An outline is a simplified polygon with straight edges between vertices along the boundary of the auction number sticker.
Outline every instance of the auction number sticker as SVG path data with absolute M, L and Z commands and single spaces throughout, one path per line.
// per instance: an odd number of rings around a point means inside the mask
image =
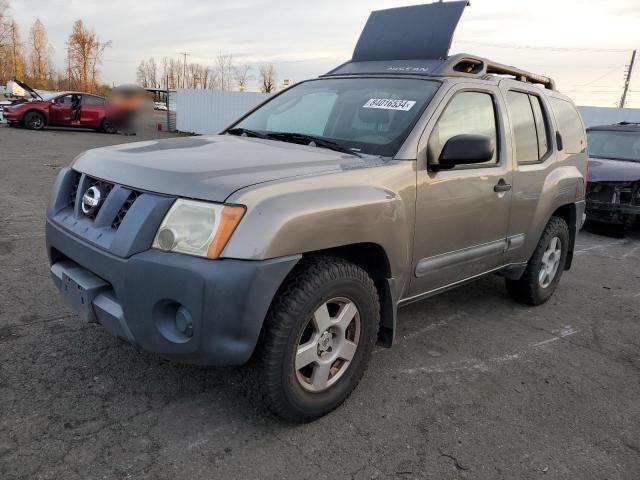
M 396 99 L 398 100 L 388 99 L 369 99 L 362 108 L 370 108 L 379 109 L 394 110 L 407 111 L 411 110 L 416 103 L 416 101 L 404 100 Z

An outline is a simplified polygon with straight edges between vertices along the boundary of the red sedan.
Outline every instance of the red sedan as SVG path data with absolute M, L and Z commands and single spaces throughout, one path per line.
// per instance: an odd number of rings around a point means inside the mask
M 71 127 L 88 128 L 112 133 L 113 127 L 108 118 L 108 112 L 110 108 L 106 99 L 96 95 L 79 92 L 65 92 L 44 98 L 32 90 L 31 91 L 37 96 L 35 100 L 4 108 L 3 114 L 5 119 L 12 125 L 20 125 L 33 130 L 39 130 L 47 126 Z

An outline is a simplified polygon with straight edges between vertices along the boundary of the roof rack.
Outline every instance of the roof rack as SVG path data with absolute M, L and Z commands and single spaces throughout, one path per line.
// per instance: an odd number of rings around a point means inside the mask
M 466 54 L 459 54 L 450 57 L 442 63 L 442 65 L 432 74 L 439 76 L 462 76 L 483 77 L 487 75 L 507 75 L 512 77 L 518 81 L 536 84 L 539 84 L 550 90 L 555 90 L 555 83 L 553 79 L 517 68 L 489 60 L 484 58 Z
M 387 75 L 392 74 L 417 75 L 435 77 L 467 77 L 483 79 L 488 79 L 495 75 L 508 75 L 518 81 L 541 85 L 550 90 L 555 90 L 555 82 L 550 78 L 522 70 L 515 67 L 505 65 L 480 57 L 467 54 L 457 54 L 442 60 L 400 60 L 349 62 L 343 64 L 321 77 L 333 76 L 379 74 Z

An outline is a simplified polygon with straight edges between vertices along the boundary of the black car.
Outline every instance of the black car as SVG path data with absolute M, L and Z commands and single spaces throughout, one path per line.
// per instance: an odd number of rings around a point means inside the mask
M 590 173 L 586 196 L 587 204 L 587 220 L 606 223 L 619 229 L 640 224 L 640 124 L 623 122 L 615 125 L 598 126 L 587 129 Z

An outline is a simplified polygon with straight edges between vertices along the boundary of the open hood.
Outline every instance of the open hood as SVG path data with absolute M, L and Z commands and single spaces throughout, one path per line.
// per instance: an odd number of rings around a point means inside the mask
M 16 79 L 12 80 L 19 86 L 26 91 L 34 98 L 41 100 L 44 100 L 44 98 L 27 84 Z

